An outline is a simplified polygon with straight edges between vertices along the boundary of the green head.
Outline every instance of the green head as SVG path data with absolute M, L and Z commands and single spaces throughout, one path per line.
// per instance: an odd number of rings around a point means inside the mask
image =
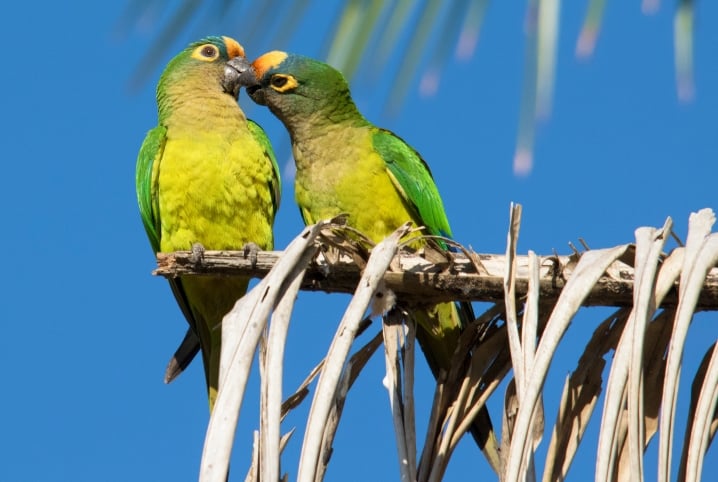
M 273 51 L 260 56 L 252 64 L 255 76 L 248 73 L 241 76 L 240 83 L 247 87 L 247 93 L 256 103 L 267 106 L 285 125 L 292 133 L 310 123 L 315 126 L 322 123 L 333 124 L 347 121 L 367 123 L 358 111 L 351 97 L 348 84 L 341 72 L 326 63 L 304 56 L 278 51 Z M 231 67 L 236 62 L 229 62 Z
M 229 95 L 236 101 L 240 88 L 239 79 L 242 72 L 246 70 L 251 70 L 251 66 L 247 60 L 242 46 L 234 39 L 224 36 L 209 36 L 191 44 L 170 61 L 161 75 L 157 89 L 157 97 L 161 112 L 167 104 L 173 104 L 177 98 L 186 99 L 189 94 L 200 98 L 219 93 Z M 233 60 L 233 67 L 229 68 L 226 63 Z

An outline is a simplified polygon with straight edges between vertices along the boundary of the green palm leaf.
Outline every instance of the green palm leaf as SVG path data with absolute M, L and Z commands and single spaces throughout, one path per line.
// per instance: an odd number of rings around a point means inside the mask
M 137 88 L 146 84 L 150 76 L 167 55 L 173 41 L 190 29 L 242 31 L 242 42 L 252 46 L 253 55 L 262 51 L 256 48 L 291 50 L 291 40 L 295 34 L 317 29 L 317 11 L 334 20 L 322 28 L 323 45 L 317 45 L 318 55 L 341 70 L 354 82 L 376 83 L 378 79 L 371 72 L 390 72 L 391 80 L 388 90 L 385 112 L 393 115 L 400 110 L 409 91 L 418 89 L 422 95 L 437 95 L 441 74 L 449 59 L 466 60 L 473 56 L 480 28 L 487 14 L 489 0 L 414 1 L 348 0 L 331 4 L 307 0 L 288 3 L 275 0 L 258 1 L 220 0 L 185 0 L 177 4 L 160 0 L 129 0 L 125 13 L 118 22 L 117 31 L 125 36 L 133 29 L 156 28 L 158 32 L 130 80 L 131 87 Z M 527 19 L 524 77 L 514 169 L 517 174 L 529 174 L 532 168 L 536 120 L 548 118 L 551 108 L 560 21 L 560 0 L 528 0 L 525 14 Z M 675 9 L 674 33 L 677 98 L 686 102 L 694 97 L 693 56 L 694 1 L 679 0 Z M 587 13 L 576 44 L 576 55 L 583 58 L 590 57 L 595 49 L 607 4 L 606 0 L 587 0 Z M 642 0 L 642 10 L 649 15 L 659 8 L 658 0 Z M 385 69 L 391 60 L 395 68 Z M 363 62 L 372 68 L 361 69 Z

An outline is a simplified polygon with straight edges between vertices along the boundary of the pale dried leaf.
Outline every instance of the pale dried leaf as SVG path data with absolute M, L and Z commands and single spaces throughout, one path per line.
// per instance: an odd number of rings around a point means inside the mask
M 630 359 L 630 349 L 631 337 L 627 335 L 622 337 L 616 350 L 607 383 L 597 453 L 596 480 L 609 480 L 612 474 L 619 471 L 615 464 L 616 458 L 623 443 L 624 436 L 623 431 L 619 428 L 624 421 L 624 397 L 628 374 Z M 659 272 L 654 293 L 653 306 L 659 306 L 664 298 L 673 287 L 682 267 L 684 248 L 677 248 L 664 261 Z M 635 263 L 635 256 L 633 260 L 627 259 L 625 261 Z M 633 315 L 632 310 L 628 322 Z
M 323 434 L 322 449 L 322 453 L 315 480 L 320 481 L 324 479 L 324 475 L 332 452 L 333 443 L 348 392 L 351 388 L 358 377 L 360 372 L 382 343 L 383 339 L 381 330 L 374 337 L 356 352 L 352 356 L 348 362 L 339 384 L 340 388 L 335 395 L 335 400 L 330 412 L 329 421 Z M 362 322 L 355 338 L 361 333 L 369 320 L 365 319 Z
M 691 392 L 691 398 L 684 437 L 683 447 L 677 481 L 684 482 L 686 478 L 686 466 L 690 441 L 694 431 L 693 425 L 696 423 L 696 408 L 703 389 L 705 385 L 705 379 L 709 364 L 713 359 L 715 349 L 715 345 L 707 350 L 695 375 L 693 380 Z M 712 439 L 718 426 L 718 404 L 714 408 L 713 415 L 708 428 L 709 432 L 709 444 Z
M 520 402 L 516 388 L 516 382 L 513 378 L 507 387 L 504 402 L 504 407 L 502 421 L 502 450 L 507 450 L 510 446 L 511 441 L 515 435 L 526 439 L 530 447 L 524 458 L 521 462 L 520 472 L 522 481 L 531 482 L 536 480 L 534 457 L 534 451 L 536 447 L 541 440 L 544 428 L 544 419 L 543 404 L 540 399 L 536 405 L 536 410 L 532 418 L 530 436 L 525 436 L 525 434 L 519 434 L 514 432 L 516 418 Z
M 690 215 L 684 260 L 679 289 L 679 302 L 674 323 L 673 333 L 668 355 L 663 393 L 663 407 L 661 412 L 658 457 L 658 482 L 665 482 L 669 480 L 671 472 L 671 454 L 673 443 L 675 408 L 682 357 L 688 328 L 694 312 L 697 299 L 708 271 L 716 264 L 718 253 L 718 235 L 708 235 L 715 222 L 715 215 L 711 209 L 704 209 Z
M 259 434 L 256 429 L 253 433 L 253 441 L 250 468 L 249 466 L 247 474 L 245 477 L 245 482 L 256 482 L 260 480 L 258 471 L 259 467 Z
M 407 462 L 408 466 L 412 468 L 411 475 L 411 481 L 416 480 L 417 476 L 417 450 L 416 419 L 414 397 L 414 389 L 416 333 L 416 326 L 413 320 L 409 319 L 406 322 L 406 337 L 403 349 L 404 383 L 405 396 L 404 405 L 405 432 L 406 442 L 408 448 L 407 452 L 408 458 Z
M 529 286 L 522 324 L 522 347 L 524 363 L 524 370 L 527 374 L 534 362 L 537 341 L 536 336 L 538 331 L 539 319 L 539 291 L 540 287 L 539 283 L 540 267 L 539 260 L 533 251 L 529 251 Z M 542 400 L 540 399 L 536 410 L 532 424 L 533 442 L 533 451 L 535 451 L 543 438 L 543 434 L 545 426 L 545 414 Z M 533 453 L 532 453 L 530 473 L 533 480 L 536 480 Z
M 280 440 L 280 452 L 283 452 L 286 447 L 287 444 L 291 438 L 291 437 L 294 433 L 296 429 L 292 428 L 291 430 L 283 435 L 282 436 Z
M 529 250 L 528 254 L 529 264 L 529 286 L 523 315 L 522 326 L 522 348 L 524 355 L 524 372 L 528 372 L 529 368 L 533 363 L 536 349 L 539 317 L 539 299 L 540 281 L 539 283 L 540 272 L 539 259 L 533 251 Z
M 303 271 L 316 252 L 314 241 L 318 233 L 329 222 L 321 222 L 304 229 L 300 235 L 292 241 L 268 276 L 237 302 L 234 308 L 223 318 L 223 345 L 221 355 L 219 389 L 215 405 L 209 421 L 200 468 L 200 481 L 219 482 L 226 479 L 234 436 L 249 373 L 258 341 L 264 329 L 269 314 L 279 298 L 286 290 L 286 286 Z M 236 326 L 242 326 L 241 333 L 237 331 Z M 225 332 L 229 335 L 225 339 Z
M 646 328 L 643 359 L 644 373 L 644 416 L 644 429 L 646 434 L 642 451 L 647 447 L 650 440 L 657 431 L 665 367 L 667 348 L 670 338 L 675 311 L 671 308 L 661 312 Z M 615 467 L 613 480 L 630 480 L 631 466 L 628 441 L 628 411 L 624 404 L 621 410 L 620 419 L 620 424 L 617 429 L 616 442 L 616 450 L 618 463 Z
M 546 457 L 546 464 L 542 480 L 545 482 L 565 479 L 569 468 L 596 404 L 602 387 L 602 373 L 606 363 L 604 356 L 610 350 L 615 348 L 626 323 L 630 310 L 626 308 L 622 308 L 611 315 L 597 327 L 579 360 L 576 368 L 566 381 L 556 421 Z
M 517 417 L 515 430 L 519 433 L 528 433 L 532 418 L 552 357 L 561 338 L 585 298 L 609 265 L 625 252 L 626 245 L 609 249 L 588 251 L 583 254 L 574 272 L 564 288 L 548 321 L 537 350 L 535 362 L 527 379 L 527 384 Z M 528 448 L 529 438 L 521 440 L 515 438 L 511 441 L 506 463 L 506 482 L 520 481 L 520 465 Z
M 629 465 L 630 469 L 629 480 L 643 480 L 644 417 L 643 390 L 643 346 L 646 327 L 655 310 L 654 302 L 656 279 L 660 257 L 672 226 L 672 220 L 668 217 L 662 229 L 640 228 L 636 231 L 636 256 L 633 316 L 629 322 L 626 333 L 632 337 L 630 345 L 630 359 L 627 396 L 628 415 Z
M 413 419 L 407 419 L 405 412 L 405 400 L 412 397 L 406 388 L 402 388 L 402 379 L 406 372 L 401 366 L 400 354 L 405 343 L 405 328 L 399 311 L 395 310 L 386 316 L 383 326 L 383 333 L 385 353 L 386 374 L 383 383 L 389 394 L 390 406 L 396 439 L 400 474 L 400 480 L 407 482 L 416 480 L 416 473 L 415 456 L 410 455 L 416 452 L 415 446 L 411 446 L 407 435 L 414 423 Z
M 261 385 L 260 426 L 260 470 L 264 480 L 275 480 L 280 478 L 281 413 L 284 352 L 292 311 L 304 274 L 302 269 L 287 288 L 273 313 L 267 338 L 267 346 Z
M 715 417 L 716 403 L 718 399 L 718 343 L 714 343 L 712 351 L 696 406 L 688 447 L 686 462 L 685 478 L 686 482 L 700 482 L 704 456 L 707 450 L 711 436 L 711 426 Z
M 506 266 L 504 280 L 504 295 L 506 322 L 508 329 L 508 338 L 514 374 L 517 385 L 517 395 L 520 401 L 524 385 L 525 368 L 518 327 L 518 321 L 516 305 L 515 287 L 516 269 L 516 248 L 518 241 L 519 227 L 521 219 L 521 205 L 512 205 L 510 213 L 509 230 L 507 236 L 506 259 Z
M 672 332 L 672 321 L 676 312 L 672 309 L 668 309 L 661 312 L 649 325 L 646 332 L 646 338 L 644 346 L 644 402 L 645 434 L 645 446 L 647 447 L 651 439 L 657 432 L 664 378 L 667 348 Z
M 502 446 L 502 453 L 507 454 L 509 450 L 511 441 L 519 406 L 515 378 L 513 378 L 508 383 L 504 397 L 502 420 L 502 430 L 501 434 Z
M 355 335 L 377 288 L 397 249 L 398 240 L 406 233 L 409 225 L 405 225 L 384 240 L 373 249 L 362 278 L 340 324 L 339 328 L 327 354 L 325 367 L 320 377 L 309 415 L 300 458 L 297 480 L 303 482 L 313 481 L 316 475 L 323 435 L 342 370 Z
M 506 315 L 509 345 L 515 379 L 515 394 L 506 395 L 502 428 L 502 439 L 506 445 L 511 443 L 513 431 L 513 416 L 521 402 L 526 387 L 528 374 L 532 365 L 535 352 L 537 318 L 535 315 L 530 329 L 534 335 L 530 340 L 523 339 L 524 344 L 519 334 L 515 292 L 516 250 L 521 213 L 520 204 L 511 214 L 506 255 L 507 262 L 506 275 L 504 279 Z M 531 437 L 526 437 L 522 432 L 522 436 L 532 448 L 525 451 L 519 464 L 520 470 L 518 477 L 522 480 L 535 480 L 534 459 L 534 450 L 541 439 L 543 428 L 543 411 L 542 404 L 538 403 L 529 426 Z M 539 262 L 532 251 L 529 256 L 530 285 L 529 290 L 532 297 L 531 302 L 535 310 L 538 303 L 538 282 Z
M 314 482 L 321 482 L 324 478 L 333 450 L 333 443 L 343 410 L 344 403 L 350 387 L 347 372 L 350 366 L 347 367 L 338 381 L 334 398 L 334 402 L 331 407 L 328 414 L 326 423 L 323 428 L 322 437 L 320 441 L 320 452 L 314 477 Z

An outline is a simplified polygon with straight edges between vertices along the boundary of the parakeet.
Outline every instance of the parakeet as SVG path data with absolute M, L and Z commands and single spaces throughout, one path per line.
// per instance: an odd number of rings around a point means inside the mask
M 408 220 L 424 227 L 427 234 L 451 237 L 451 230 L 438 190 L 428 166 L 416 150 L 395 134 L 372 124 L 359 112 L 351 96 L 348 84 L 340 72 L 327 64 L 304 56 L 276 51 L 259 56 L 252 64 L 254 72 L 245 70 L 241 75 L 241 81 L 254 101 L 269 108 L 289 131 L 296 166 L 295 195 L 304 221 L 308 224 L 344 213 L 348 213 L 348 223 L 377 242 L 387 236 Z M 469 304 L 443 303 L 411 310 L 411 315 L 417 322 L 417 338 L 436 377 L 441 369 L 448 370 L 462 328 L 473 316 Z M 422 241 L 416 238 L 412 244 L 418 248 Z
M 141 217 L 154 253 L 189 250 L 199 246 L 213 250 L 238 250 L 251 243 L 265 250 L 273 249 L 273 223 L 280 199 L 280 178 L 278 166 L 270 143 L 261 127 L 247 118 L 237 103 L 240 71 L 250 68 L 241 45 L 229 37 L 212 36 L 191 44 L 170 61 L 161 75 L 157 88 L 158 126 L 148 132 L 139 152 L 136 168 L 136 188 Z M 189 329 L 168 370 L 167 378 L 172 378 L 188 364 L 201 346 L 210 408 L 214 405 L 218 382 L 222 318 L 246 291 L 249 278 L 194 276 L 169 280 L 172 291 L 189 324 Z M 235 68 L 226 67 L 231 58 Z

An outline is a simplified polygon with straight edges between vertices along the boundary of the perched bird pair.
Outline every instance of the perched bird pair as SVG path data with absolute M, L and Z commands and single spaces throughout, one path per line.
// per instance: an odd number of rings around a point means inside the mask
M 302 218 L 309 224 L 347 212 L 349 224 L 378 242 L 408 220 L 425 227 L 427 234 L 451 237 L 451 231 L 439 193 L 426 163 L 414 149 L 397 136 L 368 122 L 353 103 L 347 82 L 339 71 L 324 63 L 306 57 L 275 51 L 262 55 L 250 65 L 238 43 L 226 37 L 210 37 L 191 45 L 170 62 L 159 81 L 157 92 L 160 125 L 148 133 L 137 163 L 137 191 L 143 220 L 154 251 L 189 250 L 196 242 L 208 249 L 238 249 L 251 241 L 263 249 L 272 249 L 272 224 L 279 200 L 279 173 L 270 145 L 260 127 L 246 119 L 236 100 L 241 85 L 256 103 L 267 106 L 289 130 L 296 167 L 295 191 Z M 202 349 L 211 407 L 216 394 L 222 317 L 246 289 L 248 279 L 193 278 L 174 279 L 169 283 L 191 327 L 168 370 L 168 379 L 176 375 L 196 354 L 197 338 Z M 417 336 L 434 374 L 448 369 L 461 329 L 472 317 L 470 305 L 444 303 L 410 309 L 418 324 Z M 489 421 L 482 434 L 473 433 L 485 442 L 491 431 Z

